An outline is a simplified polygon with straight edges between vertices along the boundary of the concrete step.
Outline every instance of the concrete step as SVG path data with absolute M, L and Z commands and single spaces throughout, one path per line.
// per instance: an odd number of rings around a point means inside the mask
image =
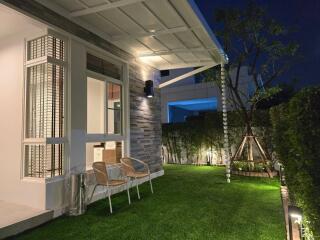
M 6 202 L 0 201 L 0 240 L 23 232 L 27 230 L 38 226 L 52 219 L 53 217 L 53 211 L 34 209 L 29 207 Z

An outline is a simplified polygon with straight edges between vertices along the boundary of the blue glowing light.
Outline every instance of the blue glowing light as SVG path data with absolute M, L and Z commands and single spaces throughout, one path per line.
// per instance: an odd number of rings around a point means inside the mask
M 217 99 L 213 97 L 214 98 L 206 98 L 198 99 L 184 100 L 180 101 L 168 102 L 168 106 L 171 106 L 179 108 L 186 110 L 193 111 L 197 111 L 216 110 L 217 108 Z
M 191 116 L 197 115 L 199 112 L 204 111 L 213 111 L 217 110 L 217 99 L 213 97 L 211 98 L 206 98 L 196 99 L 177 101 L 172 102 L 168 102 L 168 122 L 181 122 L 185 121 L 186 117 Z

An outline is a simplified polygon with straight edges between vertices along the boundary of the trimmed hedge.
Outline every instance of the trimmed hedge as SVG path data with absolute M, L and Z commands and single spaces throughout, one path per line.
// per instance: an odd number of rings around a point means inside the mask
M 169 163 L 184 163 L 195 164 L 199 163 L 203 155 L 201 155 L 204 149 L 211 149 L 216 150 L 221 162 L 222 160 L 223 144 L 224 142 L 223 135 L 222 112 L 206 112 L 199 116 L 188 118 L 186 122 L 165 124 L 162 125 L 162 142 L 167 150 L 164 155 Z M 264 143 L 266 143 L 269 150 L 271 150 L 271 124 L 268 111 L 256 111 L 253 121 L 253 126 L 256 134 L 262 138 Z M 245 124 L 242 117 L 236 112 L 228 112 L 229 137 L 230 145 L 237 146 L 240 142 L 245 128 Z
M 320 87 L 305 88 L 295 95 L 287 104 L 283 104 L 273 108 L 270 111 L 273 128 L 273 140 L 276 152 L 280 161 L 285 166 L 286 180 L 290 192 L 290 196 L 295 203 L 303 209 L 306 220 L 310 222 L 308 225 L 312 230 L 314 235 L 320 237 L 320 146 Z
M 194 163 L 196 164 L 200 162 L 202 148 L 215 149 L 222 155 L 223 139 L 222 115 L 219 111 L 213 113 L 208 113 L 198 117 L 189 117 L 186 122 L 165 124 L 162 125 L 162 141 L 167 150 L 167 155 L 166 157 L 169 163 L 186 163 L 190 164 Z

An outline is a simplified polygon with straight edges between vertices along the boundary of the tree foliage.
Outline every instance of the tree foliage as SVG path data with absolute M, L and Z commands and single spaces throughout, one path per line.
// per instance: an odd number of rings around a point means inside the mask
M 249 130 L 251 129 L 252 118 L 258 103 L 282 91 L 275 83 L 279 78 L 283 74 L 294 64 L 299 46 L 295 43 L 287 40 L 287 36 L 290 31 L 269 16 L 264 8 L 258 5 L 253 1 L 249 1 L 245 9 L 230 7 L 216 10 L 215 15 L 216 26 L 220 26 L 217 33 L 222 42 L 229 59 L 227 70 L 234 70 L 236 76 L 232 77 L 228 73 L 226 77 L 226 85 L 229 91 L 228 100 L 233 109 L 239 111 L 242 115 L 246 125 Z M 254 92 L 249 95 L 246 88 L 241 87 L 240 76 L 241 68 L 245 66 L 248 67 L 251 78 L 246 80 L 251 82 L 254 87 Z M 215 81 L 220 87 L 220 79 L 216 77 L 216 70 L 210 72 L 204 73 L 204 79 Z

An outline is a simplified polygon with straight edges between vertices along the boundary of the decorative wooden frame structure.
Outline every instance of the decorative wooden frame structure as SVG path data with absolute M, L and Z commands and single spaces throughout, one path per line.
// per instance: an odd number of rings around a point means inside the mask
M 262 162 L 266 168 L 269 177 L 273 179 L 273 175 L 271 170 L 268 165 L 268 161 L 270 161 L 271 157 L 267 151 L 268 150 L 264 150 L 259 141 L 257 137 L 250 130 L 250 132 L 244 135 L 241 142 L 234 155 L 231 159 L 231 165 L 235 161 L 251 163 L 253 167 L 255 163 L 260 163 Z M 255 145 L 262 160 L 260 161 L 256 161 L 254 160 L 253 151 L 254 145 Z M 240 160 L 243 153 L 245 149 L 246 146 L 247 150 L 247 159 L 246 161 Z

